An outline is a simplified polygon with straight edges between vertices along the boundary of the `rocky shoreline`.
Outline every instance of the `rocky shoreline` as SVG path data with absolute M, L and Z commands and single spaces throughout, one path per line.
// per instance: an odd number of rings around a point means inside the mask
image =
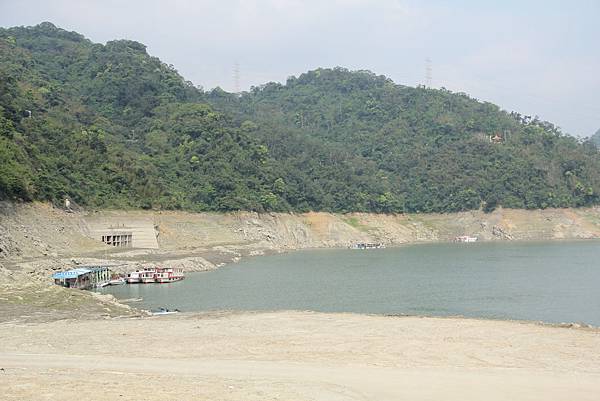
M 89 213 L 66 213 L 43 204 L 23 205 L 0 205 L 0 374 L 5 379 L 7 400 L 87 399 L 102 400 L 198 400 L 327 400 L 468 399 L 595 400 L 600 389 L 600 329 L 574 323 L 556 324 L 449 317 L 443 318 L 283 311 L 271 312 L 226 312 L 186 313 L 161 317 L 151 316 L 109 295 L 54 286 L 49 278 L 53 271 L 88 263 L 111 263 L 123 271 L 151 264 L 178 264 L 190 271 L 211 270 L 246 257 L 299 249 L 347 246 L 350 241 L 377 241 L 392 245 L 450 240 L 454 235 L 469 234 L 490 241 L 600 238 L 600 210 L 594 209 L 539 211 L 499 211 L 486 215 L 476 212 L 453 215 L 398 216 L 309 214 L 303 215 L 209 214 L 109 211 Z M 89 237 L 90 218 L 151 218 L 159 231 L 158 249 L 115 249 Z M 168 339 L 168 353 L 139 354 L 140 344 L 162 347 Z M 80 389 L 65 392 L 64 387 Z
M 51 316 L 64 317 L 64 308 L 72 307 L 72 292 L 53 286 L 50 277 L 53 272 L 84 264 L 111 264 L 115 272 L 125 272 L 149 266 L 164 264 L 184 268 L 187 272 L 212 270 L 247 257 L 301 249 L 346 247 L 359 242 L 383 243 L 389 246 L 418 243 L 450 241 L 458 235 L 476 236 L 483 241 L 548 240 L 600 238 L 600 209 L 497 210 L 488 214 L 478 211 L 450 214 L 382 215 L 357 213 L 349 214 L 313 213 L 299 214 L 238 212 L 225 214 L 164 211 L 85 211 L 68 213 L 44 203 L 23 204 L 0 202 L 0 284 L 2 291 L 0 306 L 8 320 L 19 318 L 19 314 Z M 124 223 L 144 220 L 156 229 L 158 249 L 112 248 L 93 238 L 90 227 L 99 222 Z M 83 308 L 95 303 L 100 313 L 89 313 L 94 316 L 135 315 L 135 310 L 108 297 L 84 296 L 80 300 Z

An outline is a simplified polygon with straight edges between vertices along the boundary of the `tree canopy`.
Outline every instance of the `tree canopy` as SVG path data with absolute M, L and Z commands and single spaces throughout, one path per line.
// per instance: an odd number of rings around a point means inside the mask
M 501 206 L 517 208 L 575 207 L 600 203 L 600 155 L 591 141 L 578 141 L 548 122 L 501 110 L 498 106 L 443 89 L 403 86 L 368 71 L 350 71 L 343 68 L 319 69 L 289 78 L 285 84 L 267 83 L 239 95 L 216 89 L 206 93 L 181 77 L 174 68 L 147 54 L 145 45 L 124 39 L 97 45 L 77 34 L 44 22 L 36 27 L 0 29 L 0 198 L 55 201 L 67 196 L 87 206 L 175 209 L 202 211 L 254 210 L 259 211 L 296 211 L 449 212 Z

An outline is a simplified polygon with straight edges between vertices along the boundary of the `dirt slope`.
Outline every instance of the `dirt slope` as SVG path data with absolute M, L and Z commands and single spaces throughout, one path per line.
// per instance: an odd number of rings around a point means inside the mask
M 532 240 L 600 238 L 600 208 L 528 210 L 499 209 L 489 215 L 478 211 L 450 214 L 383 215 L 356 213 L 345 215 L 315 212 L 300 214 L 238 212 L 225 214 L 164 211 L 97 211 L 69 213 L 42 203 L 22 204 L 0 202 L 0 260 L 26 260 L 41 257 L 70 257 L 104 253 L 109 254 L 114 250 L 91 238 L 90 221 L 106 220 L 127 222 L 143 219 L 153 221 L 158 234 L 159 252 L 175 254 L 192 250 L 222 247 L 232 250 L 279 250 L 324 247 L 345 247 L 359 241 L 382 242 L 388 244 L 437 241 L 449 241 L 459 235 L 473 235 L 482 240 Z
M 110 263 L 114 271 L 126 272 L 145 266 L 160 263 L 183 267 L 187 271 L 198 271 L 216 268 L 226 263 L 239 261 L 240 257 L 298 249 L 330 247 L 346 247 L 358 242 L 380 242 L 390 245 L 421 242 L 450 241 L 458 235 L 472 235 L 486 241 L 600 238 L 600 209 L 554 209 L 530 211 L 501 209 L 487 215 L 478 211 L 453 214 L 382 215 L 357 213 L 349 214 L 313 213 L 299 214 L 238 212 L 225 214 L 170 211 L 86 211 L 69 213 L 42 203 L 24 204 L 0 202 L 0 309 L 10 311 L 12 307 L 26 315 L 48 315 L 42 309 L 46 304 L 59 312 L 71 304 L 71 291 L 44 288 L 51 285 L 51 272 L 89 263 Z M 125 226 L 131 222 L 145 221 L 157 233 L 158 249 L 118 249 L 104 245 L 94 237 L 92 226 L 96 227 L 103 221 Z M 121 308 L 108 306 L 112 301 L 107 298 L 99 313 L 103 314 L 122 313 Z M 31 284 L 39 289 L 42 298 L 32 296 Z M 50 303 L 43 303 L 45 298 L 54 300 Z M 98 299 L 87 299 L 93 304 Z

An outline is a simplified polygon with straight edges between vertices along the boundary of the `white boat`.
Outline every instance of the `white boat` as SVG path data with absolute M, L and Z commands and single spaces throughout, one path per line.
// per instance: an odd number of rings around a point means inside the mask
M 156 272 L 155 269 L 144 269 L 144 271 L 140 272 L 140 282 L 145 284 L 150 283 L 154 283 L 155 281 L 155 276 Z
M 157 267 L 155 268 L 146 268 L 140 271 L 138 270 L 129 274 L 126 280 L 128 284 L 141 283 L 145 284 L 154 283 L 168 283 L 183 280 L 184 278 L 183 268 L 177 268 Z
M 121 277 L 116 279 L 111 279 L 108 283 L 108 285 L 122 285 L 126 283 L 126 279 Z
M 129 284 L 141 283 L 141 279 L 140 276 L 141 272 L 137 270 L 134 272 L 129 273 L 126 279 L 126 282 Z
M 168 283 L 182 280 L 184 279 L 183 268 L 156 268 L 155 278 L 155 282 L 160 283 Z
M 473 237 L 466 235 L 462 236 L 459 236 L 455 238 L 455 242 L 463 242 L 468 243 L 475 242 L 479 239 L 477 237 Z

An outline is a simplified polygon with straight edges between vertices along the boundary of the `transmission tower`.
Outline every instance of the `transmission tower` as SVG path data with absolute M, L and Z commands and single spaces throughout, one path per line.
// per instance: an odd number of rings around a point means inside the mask
M 432 62 L 431 60 L 428 56 L 425 60 L 425 86 L 427 87 L 431 87 L 432 83 Z
M 233 77 L 235 94 L 240 92 L 240 74 L 239 63 L 236 61 L 234 64 L 233 73 Z

